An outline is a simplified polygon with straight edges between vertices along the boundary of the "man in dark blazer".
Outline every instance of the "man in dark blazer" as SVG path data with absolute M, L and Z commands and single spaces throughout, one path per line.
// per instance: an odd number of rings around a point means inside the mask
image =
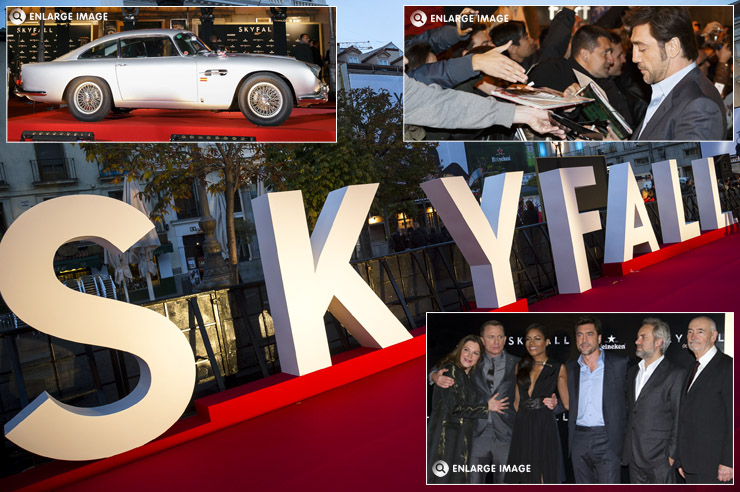
M 665 358 L 664 354 L 671 342 L 671 333 L 667 323 L 657 318 L 645 318 L 635 340 L 637 356 L 641 359 L 640 364 L 629 369 L 627 380 L 627 389 L 628 419 L 622 460 L 629 468 L 631 483 L 644 484 L 676 483 L 676 472 L 672 467 L 676 453 L 678 425 L 678 411 L 686 376 L 686 372 Z
M 625 27 L 631 28 L 631 40 L 634 46 L 632 59 L 637 64 L 645 82 L 651 85 L 652 97 L 642 122 L 632 134 L 632 140 L 724 140 L 727 132 L 726 110 L 719 92 L 696 66 L 695 61 L 698 55 L 698 51 L 688 10 L 684 7 L 645 6 L 631 10 L 624 20 Z
M 710 318 L 702 316 L 694 319 L 688 324 L 687 343 L 696 358 L 696 363 L 692 372 L 686 380 L 684 387 L 685 394 L 681 403 L 679 412 L 678 445 L 676 460 L 679 471 L 689 484 L 714 484 L 733 481 L 733 380 L 732 358 L 719 351 L 715 346 L 718 335 L 715 322 Z
M 618 354 L 601 350 L 601 322 L 596 318 L 585 316 L 576 321 L 576 343 L 581 356 L 566 363 L 570 403 L 569 410 L 569 453 L 572 460 L 574 475 L 577 483 L 592 483 L 607 484 L 620 482 L 620 465 L 626 419 L 625 391 L 627 358 Z
M 299 40 L 294 47 L 294 57 L 298 60 L 310 63 L 315 63 L 309 42 L 309 37 L 307 33 L 302 33 L 299 38 Z
M 489 412 L 488 419 L 477 419 L 473 435 L 472 449 L 469 464 L 474 465 L 483 465 L 482 470 L 493 467 L 493 483 L 503 483 L 504 473 L 499 472 L 500 466 L 507 463 L 513 426 L 516 414 L 513 407 L 516 383 L 515 368 L 520 359 L 507 353 L 504 349 L 507 338 L 502 324 L 495 320 L 489 320 L 482 325 L 480 332 L 485 351 L 472 376 L 472 380 L 481 397 L 487 400 L 495 397 L 498 402 L 498 408 Z M 448 387 L 455 381 L 438 371 L 431 374 L 433 382 L 442 387 Z M 485 483 L 487 471 L 470 473 L 471 483 Z

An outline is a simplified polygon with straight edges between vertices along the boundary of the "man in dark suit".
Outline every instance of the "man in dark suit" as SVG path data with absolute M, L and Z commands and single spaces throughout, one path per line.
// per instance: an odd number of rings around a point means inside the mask
M 632 9 L 624 20 L 625 26 L 632 29 L 631 40 L 634 46 L 632 59 L 637 64 L 645 82 L 651 85 L 652 97 L 642 122 L 632 135 L 632 140 L 725 140 L 727 130 L 724 104 L 718 91 L 695 65 L 698 52 L 688 11 L 685 7 L 661 7 L 647 6 Z
M 507 338 L 502 324 L 495 320 L 489 320 L 482 325 L 480 331 L 485 349 L 485 352 L 471 377 L 482 399 L 488 400 L 494 397 L 499 402 L 497 408 L 489 412 L 488 419 L 476 419 L 476 426 L 474 430 L 470 464 L 487 466 L 494 465 L 493 483 L 503 483 L 504 474 L 499 472 L 500 466 L 507 463 L 515 414 L 513 407 L 516 383 L 515 368 L 520 359 L 507 353 L 504 349 Z M 449 387 L 455 382 L 441 371 L 432 373 L 431 377 L 434 383 L 442 387 Z M 472 483 L 484 483 L 487 472 L 474 472 L 470 474 Z M 556 400 L 548 398 L 545 403 L 554 407 Z
M 620 457 L 622 452 L 626 419 L 625 391 L 627 358 L 621 355 L 601 350 L 601 322 L 596 318 L 585 316 L 576 321 L 576 343 L 581 356 L 566 363 L 570 401 L 569 412 L 569 452 L 572 459 L 574 475 L 577 483 L 588 483 L 611 484 L 620 482 Z
M 299 38 L 298 42 L 294 48 L 294 57 L 298 60 L 310 63 L 315 63 L 309 42 L 309 37 L 307 33 L 302 33 Z
M 679 472 L 690 484 L 714 484 L 733 481 L 733 380 L 732 358 L 718 351 L 715 345 L 718 335 L 715 322 L 710 318 L 702 316 L 694 319 L 688 324 L 687 343 L 696 358 L 696 363 L 684 386 L 685 394 L 681 403 L 679 412 L 678 445 L 676 460 Z
M 676 453 L 679 405 L 686 376 L 686 372 L 665 358 L 664 354 L 671 342 L 671 334 L 668 325 L 658 318 L 645 318 L 639 330 L 636 341 L 636 354 L 642 361 L 628 371 L 627 386 L 628 420 L 623 453 L 623 463 L 629 465 L 631 483 L 643 484 L 676 483 L 676 473 L 672 467 Z
M 548 59 L 544 59 L 531 69 L 529 77 L 537 87 L 546 87 L 574 94 L 580 87 L 584 87 L 593 82 L 607 97 L 609 102 L 620 114 L 628 119 L 628 123 L 632 125 L 630 114 L 626 99 L 612 79 L 609 78 L 609 69 L 614 63 L 609 31 L 591 24 L 580 27 L 572 37 L 570 58 L 557 57 Z M 570 119 L 590 120 L 585 114 L 581 114 L 577 107 L 572 113 L 565 113 Z

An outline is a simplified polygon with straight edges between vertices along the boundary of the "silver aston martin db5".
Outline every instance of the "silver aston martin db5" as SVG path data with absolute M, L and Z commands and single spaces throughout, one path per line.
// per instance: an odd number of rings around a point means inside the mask
M 82 121 L 100 121 L 112 111 L 123 112 L 138 108 L 199 109 L 217 111 L 240 110 L 251 123 L 264 126 L 280 125 L 288 118 L 294 105 L 304 106 L 327 101 L 327 87 L 318 78 L 320 67 L 290 57 L 213 52 L 192 32 L 164 29 L 148 29 L 116 33 L 99 38 L 50 62 L 23 64 L 21 71 L 21 86 L 16 92 L 33 100 L 55 104 L 66 103 L 74 117 Z

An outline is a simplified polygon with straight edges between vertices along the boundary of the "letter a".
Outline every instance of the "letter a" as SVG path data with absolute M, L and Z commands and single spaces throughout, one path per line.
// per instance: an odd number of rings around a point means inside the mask
M 138 447 L 159 436 L 180 418 L 191 398 L 195 380 L 195 364 L 192 349 L 178 327 L 164 317 L 149 309 L 75 291 L 63 285 L 57 278 L 52 267 L 54 255 L 61 244 L 76 240 L 91 240 L 116 253 L 126 250 L 155 227 L 145 215 L 119 200 L 94 195 L 74 195 L 54 199 L 38 204 L 21 215 L 10 227 L 0 243 L 0 290 L 7 304 L 19 318 L 44 333 L 75 342 L 113 348 L 134 354 L 139 364 L 140 379 L 133 391 L 117 402 L 93 408 L 81 408 L 61 403 L 45 392 L 41 394 L 5 425 L 6 437 L 18 445 L 36 454 L 62 460 L 90 460 L 115 455 Z
M 659 247 L 648 216 L 647 211 L 629 162 L 610 166 L 609 171 L 609 180 L 604 263 L 621 263 L 632 259 L 636 248 L 641 253 L 657 251 Z
M 298 191 L 271 193 L 256 198 L 252 202 L 265 279 L 275 330 L 282 372 L 301 375 L 331 366 L 331 362 L 323 317 L 327 308 L 362 346 L 383 348 L 411 338 L 405 328 L 352 267 L 349 262 L 378 185 L 368 184 L 346 187 L 329 193 L 310 239 L 303 204 L 302 193 Z

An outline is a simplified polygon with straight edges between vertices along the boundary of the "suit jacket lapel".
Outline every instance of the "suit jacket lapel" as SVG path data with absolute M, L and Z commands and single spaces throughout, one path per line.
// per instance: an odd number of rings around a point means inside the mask
M 574 395 L 569 396 L 572 401 L 571 405 L 568 406 L 570 407 L 569 414 L 573 417 L 568 417 L 571 418 L 576 419 L 578 415 L 579 388 L 580 384 L 580 366 L 577 360 L 576 361 L 572 375 L 574 387 Z
M 647 135 L 658 126 L 663 125 L 665 114 L 671 110 L 672 106 L 672 99 L 678 96 L 685 86 L 695 80 L 700 72 L 697 66 L 685 75 L 664 99 L 650 120 L 645 128 L 645 135 Z
M 512 365 L 509 354 L 503 352 L 502 356 L 504 357 L 504 375 L 498 385 L 494 389 L 491 394 L 496 394 L 500 389 L 501 385 L 503 385 L 506 378 L 507 373 Z M 491 362 L 493 363 L 493 359 Z
M 707 365 L 696 378 L 693 383 L 688 393 L 690 396 L 694 391 L 697 386 L 702 383 L 705 378 L 711 377 L 707 374 L 711 374 L 719 360 L 720 356 L 719 349 L 712 358 Z
M 643 132 L 642 132 L 646 137 L 650 135 L 650 132 L 655 130 L 656 127 L 664 124 L 664 116 L 669 112 L 672 107 L 672 98 L 675 92 L 678 87 L 675 87 L 668 96 L 665 97 L 649 121 Z
M 636 394 L 635 386 L 637 375 L 639 371 L 639 366 L 633 366 L 630 370 L 627 380 L 627 392 L 628 404 L 635 404 L 635 392 Z
M 668 363 L 667 359 L 664 359 L 652 374 L 648 380 L 643 386 L 640 394 L 637 399 L 636 404 L 642 399 L 643 395 L 647 393 L 653 389 L 653 387 L 658 385 L 663 379 L 668 370 L 669 363 Z M 632 388 L 633 396 L 635 391 L 633 383 Z
M 602 386 L 602 416 L 606 416 L 606 403 L 607 399 L 603 397 L 604 393 L 605 393 L 604 389 L 609 387 L 609 378 L 611 374 L 611 370 L 610 365 L 611 359 L 608 357 L 606 352 L 604 352 L 604 368 Z

